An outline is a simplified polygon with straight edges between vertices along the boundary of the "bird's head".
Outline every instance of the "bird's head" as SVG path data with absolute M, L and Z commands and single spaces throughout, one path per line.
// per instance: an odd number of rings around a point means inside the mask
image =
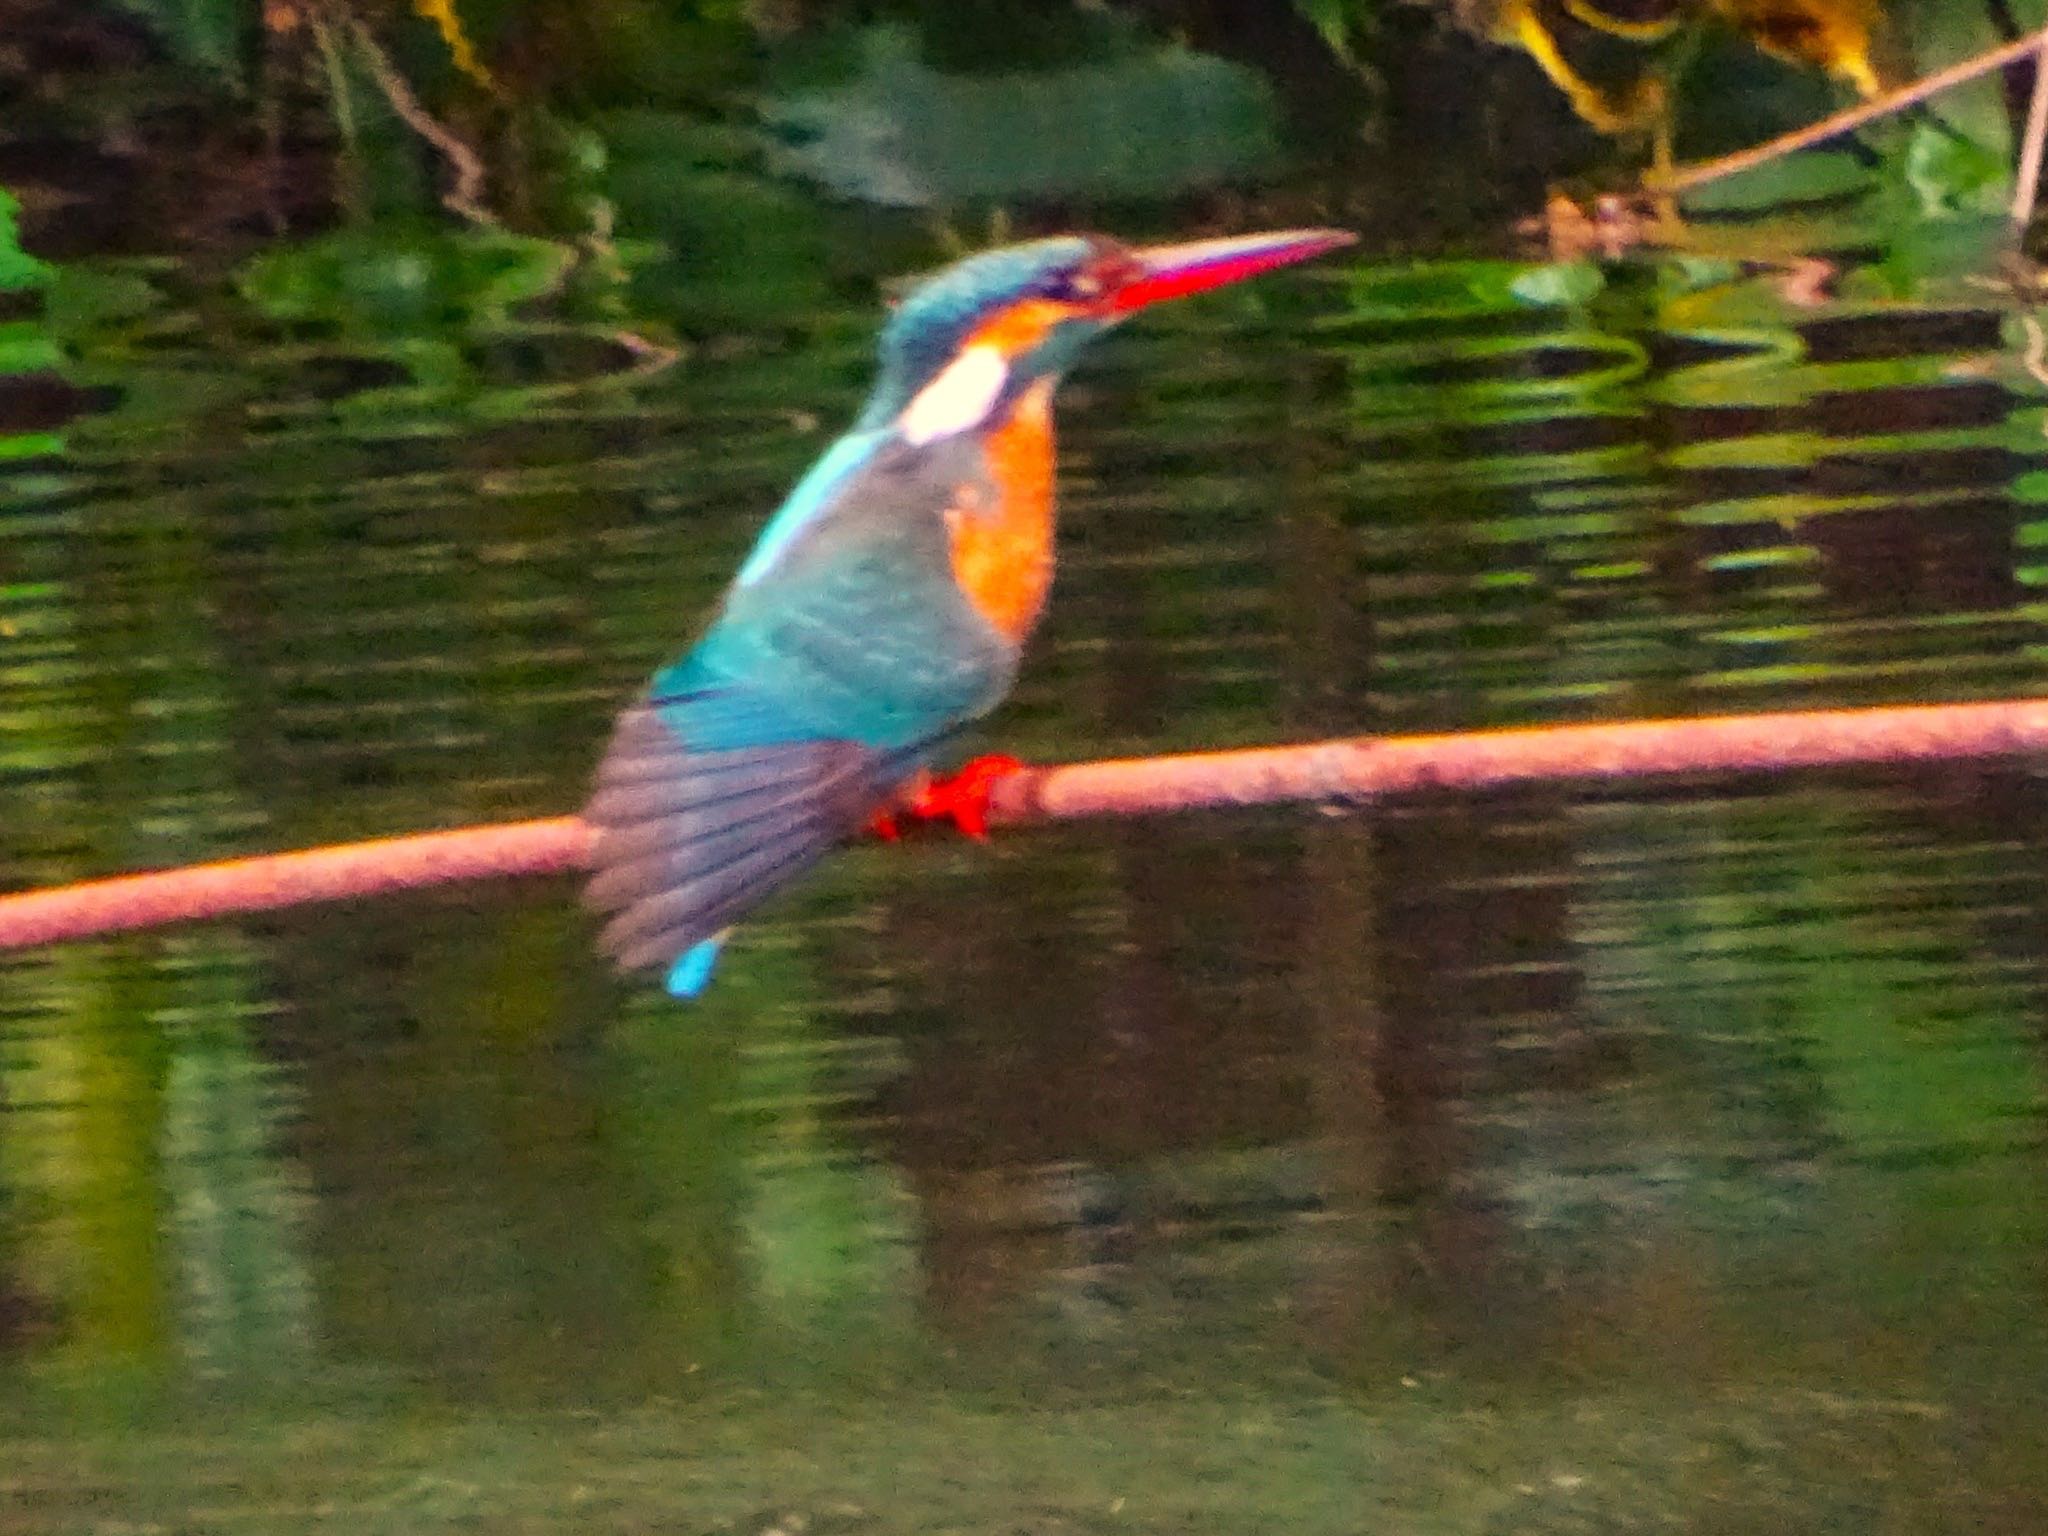
M 919 444 L 978 426 L 1035 383 L 1060 376 L 1089 341 L 1147 305 L 1230 283 L 1348 245 L 1354 237 L 1342 231 L 1309 228 L 1161 246 L 1131 247 L 1101 236 L 1059 236 L 966 257 L 923 282 L 901 300 L 881 335 L 881 376 L 861 423 L 871 429 L 897 423 L 908 439 Z

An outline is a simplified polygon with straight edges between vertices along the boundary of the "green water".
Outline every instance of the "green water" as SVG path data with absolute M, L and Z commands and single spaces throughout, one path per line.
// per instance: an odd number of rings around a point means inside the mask
M 2048 804 L 2034 763 L 1425 798 L 1363 813 L 1202 816 L 853 851 L 742 934 L 710 998 L 687 1007 L 605 974 L 568 883 L 471 888 L 7 957 L 0 973 L 0 1531 L 1558 1532 L 2035 1531 L 2048 1518 L 2041 942 Z M 1370 251 L 1134 323 L 1063 393 L 1063 568 L 1016 698 L 970 742 L 1045 760 L 1365 732 L 2032 693 L 2044 673 L 2041 322 L 1989 288 L 1849 272 L 1820 306 L 1789 303 L 1770 271 L 1649 257 L 1596 270 L 1476 257 L 1413 262 Z M 602 331 L 529 328 L 497 311 L 305 325 L 273 289 L 170 263 L 78 262 L 99 316 L 76 324 L 64 420 L 22 431 L 0 477 L 0 864 L 19 887 L 143 866 L 573 809 L 613 710 L 686 638 L 782 492 L 858 404 L 875 304 L 869 278 L 745 323 L 676 305 L 680 360 L 642 371 Z

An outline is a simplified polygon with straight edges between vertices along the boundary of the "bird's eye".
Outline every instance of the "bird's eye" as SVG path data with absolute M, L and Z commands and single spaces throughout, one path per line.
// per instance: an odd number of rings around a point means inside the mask
M 1080 304 L 1091 304 L 1102 296 L 1103 286 L 1101 278 L 1091 271 L 1082 269 L 1065 273 L 1056 279 L 1053 285 L 1053 296 L 1063 301 Z

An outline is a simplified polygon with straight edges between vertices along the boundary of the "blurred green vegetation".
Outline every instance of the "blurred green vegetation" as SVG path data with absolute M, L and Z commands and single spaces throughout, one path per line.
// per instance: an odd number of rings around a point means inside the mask
M 123 138 L 138 121 L 163 119 L 181 92 L 212 126 L 165 136 L 153 157 L 171 174 L 200 138 L 210 157 L 177 214 L 182 234 L 262 238 L 344 218 L 411 220 L 442 205 L 582 249 L 624 234 L 736 261 L 753 274 L 816 264 L 823 230 L 776 192 L 793 175 L 852 200 L 974 224 L 992 210 L 1049 213 L 1074 200 L 1156 206 L 1221 189 L 1259 188 L 1291 166 L 1320 165 L 1323 202 L 1407 223 L 1421 182 L 1433 177 L 1431 223 L 1527 210 L 1544 180 L 1636 164 L 1641 143 L 1606 141 L 1575 124 L 1567 100 L 1506 37 L 1553 36 L 1568 53 L 1567 18 L 1539 9 L 1539 1 L 1296 0 L 1292 6 L 1140 0 L 1085 7 L 1056 0 L 108 0 L 80 7 L 65 3 L 63 55 L 23 48 L 24 100 L 8 133 Z M 1985 211 L 2003 202 L 2014 156 L 2014 101 L 1993 77 L 1865 134 L 1857 154 L 1780 162 L 1699 207 L 1841 198 L 1886 185 L 1880 219 Z M 1845 93 L 1820 42 L 1789 46 L 1739 0 L 1653 0 L 1640 27 L 1675 27 L 1691 42 L 1676 56 L 1608 36 L 1630 66 L 1663 79 L 1681 154 L 1725 150 L 1814 117 Z M 2039 21 L 2037 5 L 1991 7 L 1986 0 L 1895 0 L 1876 13 L 1851 0 L 1798 0 L 1806 15 L 1851 17 L 1893 81 L 1953 64 Z M 57 0 L 15 0 L 29 26 L 59 27 Z
M 21 249 L 18 200 L 0 191 L 0 293 L 43 286 L 50 275 L 50 267 Z

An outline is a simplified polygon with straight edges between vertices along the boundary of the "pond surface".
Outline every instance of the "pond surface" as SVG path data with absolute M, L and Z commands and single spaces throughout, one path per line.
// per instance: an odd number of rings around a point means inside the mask
M 855 850 L 743 933 L 708 998 L 686 1006 L 605 973 L 569 882 L 479 887 L 131 938 L 0 960 L 0 1531 L 66 1531 L 2038 1531 L 2048 1519 L 2042 1005 L 2048 789 L 2030 762 L 1417 799 L 1354 814 L 1194 816 Z M 1346 734 L 2039 692 L 2047 665 L 2041 323 L 1987 287 L 1898 300 L 1857 272 L 1819 299 L 1766 269 L 1650 257 L 1596 268 L 1361 256 L 1148 316 L 1102 349 L 1063 391 L 1063 568 L 1019 693 L 969 744 L 1049 760 Z M 614 710 L 687 638 L 783 490 L 853 412 L 865 383 L 873 294 L 689 342 L 674 367 L 641 371 L 607 339 L 493 325 L 371 338 L 268 321 L 221 280 L 143 265 L 59 386 L 20 393 L 0 497 L 0 850 L 14 885 L 574 808 Z

